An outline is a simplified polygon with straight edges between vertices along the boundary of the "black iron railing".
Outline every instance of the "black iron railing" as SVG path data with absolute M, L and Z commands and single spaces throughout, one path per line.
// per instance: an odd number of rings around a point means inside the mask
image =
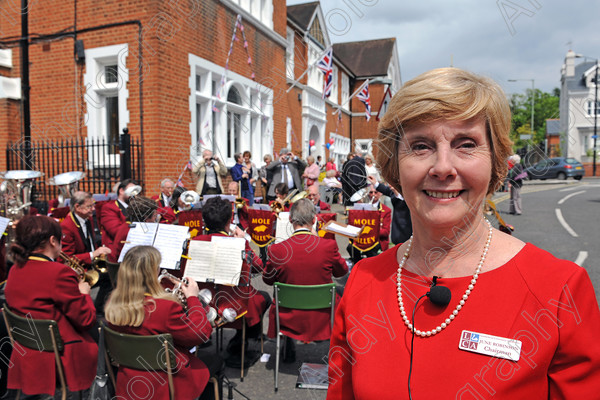
M 85 178 L 79 181 L 79 190 L 102 194 L 112 192 L 113 186 L 120 181 L 123 171 L 133 179 L 142 185 L 144 176 L 142 165 L 142 146 L 139 140 L 132 138 L 124 144 L 103 140 L 87 139 L 83 140 L 73 139 L 52 141 L 48 140 L 8 143 L 6 150 L 7 170 L 33 170 L 45 173 L 43 178 L 37 180 L 35 187 L 35 201 L 48 201 L 57 197 L 59 192 L 57 187 L 45 184 L 46 180 L 58 174 L 73 171 L 81 171 L 86 173 Z M 123 160 L 128 160 L 129 165 L 122 165 Z

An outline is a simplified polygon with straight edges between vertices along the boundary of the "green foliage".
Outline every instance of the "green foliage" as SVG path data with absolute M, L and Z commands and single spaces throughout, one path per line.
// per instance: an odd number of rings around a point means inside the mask
M 543 142 L 545 138 L 546 126 L 546 119 L 559 119 L 559 98 L 560 90 L 556 87 L 551 93 L 543 92 L 537 89 L 533 92 L 534 108 L 534 126 L 532 139 L 527 141 L 522 140 L 519 138 L 521 134 L 531 134 L 531 102 L 532 90 L 528 89 L 526 94 L 514 94 L 510 97 L 509 101 L 512 114 L 512 121 L 511 138 L 514 142 L 515 149 L 523 147 L 526 143 L 530 144 L 537 144 Z

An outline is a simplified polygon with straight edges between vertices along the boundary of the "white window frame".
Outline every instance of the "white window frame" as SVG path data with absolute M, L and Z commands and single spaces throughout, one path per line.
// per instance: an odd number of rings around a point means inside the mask
M 588 100 L 586 103 L 586 113 L 588 117 L 592 117 L 595 115 L 593 111 L 594 111 L 594 100 Z M 600 100 L 596 105 L 595 111 L 597 114 L 600 110 Z
M 12 58 L 12 49 L 0 49 L 0 67 L 11 68 L 13 67 Z
M 334 161 L 338 167 L 342 165 L 342 161 L 346 160 L 346 158 L 351 149 L 351 142 L 349 138 L 340 135 L 332 132 L 329 137 L 334 139 L 334 151 L 330 153 L 330 157 L 332 156 L 334 157 Z
M 119 134 L 129 123 L 129 112 L 127 108 L 127 102 L 129 95 L 127 86 L 129 78 L 129 74 L 125 62 L 128 55 L 128 43 L 120 44 L 89 49 L 85 49 L 86 71 L 83 77 L 83 83 L 85 88 L 86 114 L 85 120 L 89 139 L 108 140 L 106 121 L 106 112 L 105 101 L 107 97 L 118 97 L 119 126 L 118 130 Z M 105 67 L 109 65 L 117 65 L 118 82 L 110 83 L 105 82 Z M 106 154 L 111 165 L 120 165 L 120 154 Z M 99 163 L 102 157 L 90 157 Z M 88 168 L 94 168 L 91 164 Z
M 235 161 L 232 153 L 227 155 L 227 114 L 233 112 L 240 115 L 241 127 L 241 136 L 238 148 L 233 150 L 245 151 L 250 150 L 255 163 L 272 150 L 273 112 L 273 90 L 250 79 L 228 70 L 225 76 L 225 83 L 221 88 L 221 79 L 225 71 L 223 67 L 189 53 L 190 76 L 189 81 L 190 93 L 189 104 L 191 116 L 190 126 L 191 144 L 189 156 L 192 161 L 196 161 L 200 159 L 202 151 L 208 149 L 218 156 L 229 166 L 233 166 Z M 242 99 L 242 104 L 238 105 L 227 102 L 227 94 L 234 85 L 239 92 Z M 196 87 L 196 75 L 200 75 L 200 88 Z M 201 111 L 199 116 L 197 111 L 198 107 Z M 203 144 L 199 141 L 201 137 Z
M 273 0 L 229 0 L 227 1 L 234 4 L 246 12 L 255 19 L 270 29 L 273 29 Z
M 287 30 L 287 35 L 286 58 L 286 74 L 287 78 L 294 80 L 295 78 L 294 68 L 295 66 L 294 56 L 295 48 L 295 34 L 294 30 L 288 27 Z
M 318 58 L 322 51 L 316 44 L 309 40 L 307 44 L 308 60 L 310 67 L 308 74 L 308 80 L 307 82 L 309 87 L 322 94 L 323 90 L 323 73 L 317 68 L 316 63 Z
M 349 110 L 349 98 L 350 94 L 349 92 L 350 88 L 349 79 L 348 75 L 346 73 L 342 72 L 341 87 L 341 100 L 342 108 L 346 110 Z

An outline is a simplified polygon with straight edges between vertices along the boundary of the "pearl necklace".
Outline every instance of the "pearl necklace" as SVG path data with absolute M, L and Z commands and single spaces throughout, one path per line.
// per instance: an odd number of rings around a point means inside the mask
M 489 221 L 485 219 L 489 229 L 487 239 L 482 256 L 468 287 L 457 306 L 443 323 L 431 330 L 425 332 L 414 328 L 414 333 L 422 337 L 428 337 L 433 336 L 445 329 L 455 318 L 464 305 L 475 285 L 484 262 L 491 242 L 493 229 Z M 397 274 L 397 288 L 399 308 L 404 322 L 407 327 L 410 331 L 413 331 L 413 326 L 408 319 L 402 299 L 401 276 L 402 269 L 409 256 L 411 247 L 412 246 L 413 236 L 411 236 L 406 250 L 401 261 L 400 261 Z

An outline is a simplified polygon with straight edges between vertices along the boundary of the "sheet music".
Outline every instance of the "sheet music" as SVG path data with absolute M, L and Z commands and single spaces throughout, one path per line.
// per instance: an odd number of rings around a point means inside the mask
M 213 281 L 217 284 L 230 285 L 238 285 L 241 273 L 243 260 L 242 253 L 245 248 L 245 240 L 241 238 L 213 237 L 211 242 L 199 241 L 191 241 L 189 248 L 188 255 L 191 259 L 187 261 L 185 275 L 199 282 Z
M 358 210 L 375 211 L 376 209 L 373 204 L 367 203 L 355 203 L 353 208 L 354 210 Z
M 276 224 L 276 238 L 275 243 L 279 243 L 287 239 L 293 234 L 294 230 L 292 225 L 289 220 L 289 212 L 280 212 Z
M 271 209 L 271 207 L 267 204 L 260 204 L 254 203 L 256 204 L 253 204 L 252 208 L 257 210 L 261 210 L 270 211 Z M 255 200 L 256 202 L 256 197 Z
M 325 230 L 330 231 L 334 233 L 342 234 L 347 236 L 356 237 L 358 236 L 362 228 L 351 225 L 344 226 L 340 225 L 334 221 L 330 221 L 326 226 Z
M 189 227 L 177 225 L 157 224 L 160 225 L 156 234 L 153 246 L 160 251 L 162 260 L 159 268 L 174 269 L 178 269 L 180 260 L 183 253 L 183 245 L 188 236 Z
M 215 251 L 215 258 L 213 275 L 216 284 L 233 285 L 238 286 L 242 269 L 243 259 L 242 255 L 245 248 L 245 239 L 241 238 L 213 237 L 212 241 Z
M 10 222 L 10 218 L 0 217 L 0 236 L 4 233 L 7 227 Z
M 187 261 L 186 265 L 185 276 L 190 278 L 198 282 L 206 282 L 207 280 L 212 279 L 213 265 L 213 246 L 212 242 L 195 240 L 191 240 L 189 245 L 188 254 L 189 259 Z
M 118 262 L 122 262 L 125 255 L 131 248 L 136 246 L 143 245 L 147 245 L 152 246 L 153 244 L 157 229 L 159 224 L 157 223 L 135 223 L 130 225 L 130 228 L 127 237 L 126 242 L 123 247 L 119 257 Z

